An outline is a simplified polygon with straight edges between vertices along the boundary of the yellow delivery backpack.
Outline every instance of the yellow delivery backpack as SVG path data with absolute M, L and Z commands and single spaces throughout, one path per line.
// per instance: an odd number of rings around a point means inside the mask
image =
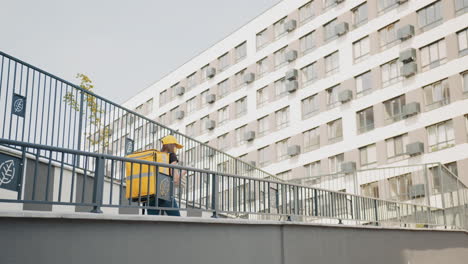
M 156 174 L 156 166 L 136 163 L 126 162 L 126 198 L 135 201 L 141 200 L 145 201 L 148 196 L 158 196 L 161 199 L 170 200 L 172 196 L 172 177 L 169 176 L 169 168 L 165 167 L 159 167 L 159 172 Z M 165 152 L 161 152 L 154 149 L 136 152 L 125 157 L 161 163 L 169 163 L 169 154 Z M 157 183 L 159 194 L 156 195 L 156 184 L 155 180 Z

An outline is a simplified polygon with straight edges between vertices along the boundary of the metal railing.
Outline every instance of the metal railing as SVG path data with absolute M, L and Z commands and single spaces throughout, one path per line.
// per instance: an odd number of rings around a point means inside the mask
M 259 178 L 275 178 L 275 176 L 255 167 L 248 163 L 209 146 L 150 119 L 140 114 L 123 107 L 89 91 L 0 51 L 0 122 L 2 126 L 0 130 L 0 138 L 64 148 L 118 156 L 124 156 L 129 152 L 153 148 L 160 149 L 160 138 L 170 134 L 174 135 L 185 148 L 179 155 L 185 165 L 200 169 L 218 170 L 222 172 Z M 73 160 L 72 155 L 63 156 L 66 165 L 73 165 L 80 169 L 85 166 L 84 161 L 80 159 Z M 60 155 L 47 156 L 58 162 L 62 162 Z M 44 157 L 45 153 L 40 151 L 39 156 Z M 31 149 L 27 149 L 28 153 L 34 154 Z
M 152 210 L 169 210 L 184 211 L 197 210 L 210 213 L 214 216 L 254 219 L 293 220 L 321 223 L 329 223 L 351 225 L 370 225 L 412 227 L 435 227 L 458 228 L 458 225 L 447 225 L 444 221 L 444 209 L 406 202 L 390 201 L 369 197 L 265 179 L 252 178 L 213 171 L 139 160 L 128 158 L 8 140 L 0 139 L 0 144 L 15 147 L 9 150 L 22 158 L 22 163 L 27 165 L 24 171 L 24 165 L 19 173 L 21 178 L 17 198 L 1 198 L 0 203 L 47 204 L 81 207 L 88 206 L 88 211 L 107 213 L 109 209 L 133 209 L 137 215 L 141 209 Z M 181 175 L 182 179 L 180 186 L 173 186 L 173 199 L 169 207 L 151 206 L 142 202 L 152 197 L 146 195 L 132 201 L 125 197 L 126 188 L 133 188 L 121 180 L 127 166 L 133 169 L 135 164 L 140 168 L 147 167 L 148 171 L 157 171 L 161 168 L 169 168 Z M 79 168 L 65 164 L 64 159 L 58 162 L 49 157 L 70 155 L 81 159 L 86 166 Z M 35 149 L 36 155 L 28 154 L 25 149 Z M 45 152 L 44 158 L 37 156 L 41 152 Z M 156 195 L 160 190 L 155 182 Z M 144 193 L 140 185 L 137 193 Z M 141 168 L 138 177 L 143 177 Z M 176 202 L 180 208 L 174 207 Z

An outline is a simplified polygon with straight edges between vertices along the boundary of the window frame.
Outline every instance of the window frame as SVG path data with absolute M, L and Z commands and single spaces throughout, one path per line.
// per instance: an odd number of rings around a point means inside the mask
M 371 106 L 356 112 L 357 118 L 357 126 L 358 134 L 362 134 L 371 131 L 375 129 L 375 121 L 374 108 L 375 107 Z M 364 126 L 360 124 L 364 122 Z M 368 125 L 369 120 L 373 120 L 371 121 Z

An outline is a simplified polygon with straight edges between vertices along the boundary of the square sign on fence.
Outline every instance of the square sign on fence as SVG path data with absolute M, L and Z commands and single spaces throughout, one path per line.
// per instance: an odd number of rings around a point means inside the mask
M 125 138 L 125 154 L 128 155 L 133 153 L 134 151 L 134 142 L 133 140 L 129 138 Z
M 16 191 L 18 190 L 18 181 L 21 176 L 21 172 L 20 167 L 21 159 L 16 157 L 11 156 L 0 153 L 0 188 Z
M 26 97 L 17 94 L 13 94 L 12 109 L 12 113 L 16 115 L 24 118 L 25 116 L 26 101 Z

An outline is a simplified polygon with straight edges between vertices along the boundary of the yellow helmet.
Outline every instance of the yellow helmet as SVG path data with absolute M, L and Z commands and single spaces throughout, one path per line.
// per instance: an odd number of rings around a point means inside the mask
M 174 136 L 170 135 L 168 135 L 161 139 L 161 141 L 163 145 L 170 144 L 175 144 L 178 149 L 184 148 L 183 147 L 183 145 L 179 144 L 177 140 Z

